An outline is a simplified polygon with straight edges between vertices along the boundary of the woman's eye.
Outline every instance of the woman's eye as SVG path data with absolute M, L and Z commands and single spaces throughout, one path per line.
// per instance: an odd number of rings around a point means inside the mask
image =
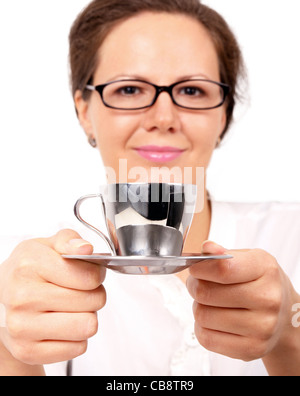
M 138 94 L 140 93 L 140 89 L 137 87 L 131 86 L 127 86 L 129 87 L 124 87 L 119 89 L 119 93 L 123 95 L 129 96 Z
M 203 91 L 196 87 L 186 87 L 181 90 L 181 92 L 182 94 L 190 96 L 199 96 L 203 94 Z

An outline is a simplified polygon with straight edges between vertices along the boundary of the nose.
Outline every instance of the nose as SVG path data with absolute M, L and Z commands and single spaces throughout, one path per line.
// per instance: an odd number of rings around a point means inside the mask
M 173 102 L 172 98 L 168 92 L 163 91 L 159 95 L 154 105 L 145 111 L 144 127 L 149 133 L 154 131 L 164 133 L 173 133 L 177 132 L 180 128 L 180 121 L 177 106 Z

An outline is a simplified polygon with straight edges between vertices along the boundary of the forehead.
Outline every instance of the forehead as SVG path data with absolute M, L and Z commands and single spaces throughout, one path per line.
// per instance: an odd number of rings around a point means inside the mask
M 219 79 L 219 67 L 218 56 L 213 42 L 209 33 L 202 24 L 192 17 L 177 14 L 157 13 L 150 13 L 146 12 L 138 15 L 124 21 L 115 26 L 103 42 L 99 51 L 99 61 L 95 76 L 100 81 L 107 81 L 122 76 L 137 76 L 154 80 L 158 83 L 169 79 L 171 83 L 178 78 L 185 76 L 197 76 L 202 75 L 212 79 Z

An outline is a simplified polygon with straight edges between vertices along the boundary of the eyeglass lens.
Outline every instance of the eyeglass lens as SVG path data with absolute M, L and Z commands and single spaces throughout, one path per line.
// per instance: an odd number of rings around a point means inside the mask
M 143 108 L 151 105 L 155 99 L 156 95 L 156 88 L 152 85 L 148 83 L 134 80 L 126 80 L 122 81 L 114 82 L 106 86 L 103 91 L 103 99 L 106 104 L 112 107 L 123 109 L 134 109 Z M 216 83 L 203 80 L 193 80 L 180 83 L 174 86 L 172 91 L 173 99 L 178 105 L 193 109 L 205 109 L 217 107 L 217 106 L 222 104 L 224 100 L 224 90 Z

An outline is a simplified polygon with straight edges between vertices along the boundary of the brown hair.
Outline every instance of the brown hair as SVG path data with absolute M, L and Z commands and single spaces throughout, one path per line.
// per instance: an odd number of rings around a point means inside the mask
M 144 11 L 174 13 L 187 15 L 197 20 L 206 27 L 212 38 L 218 55 L 221 81 L 231 87 L 231 91 L 227 100 L 227 124 L 222 136 L 226 133 L 232 121 L 234 109 L 238 95 L 238 84 L 240 77 L 244 76 L 244 64 L 240 48 L 234 35 L 225 20 L 217 12 L 195 0 L 93 0 L 78 16 L 71 29 L 69 38 L 70 46 L 70 59 L 71 83 L 73 98 L 77 90 L 81 90 L 86 101 L 91 93 L 85 89 L 86 84 L 91 83 L 98 63 L 97 55 L 99 47 L 116 24 Z

